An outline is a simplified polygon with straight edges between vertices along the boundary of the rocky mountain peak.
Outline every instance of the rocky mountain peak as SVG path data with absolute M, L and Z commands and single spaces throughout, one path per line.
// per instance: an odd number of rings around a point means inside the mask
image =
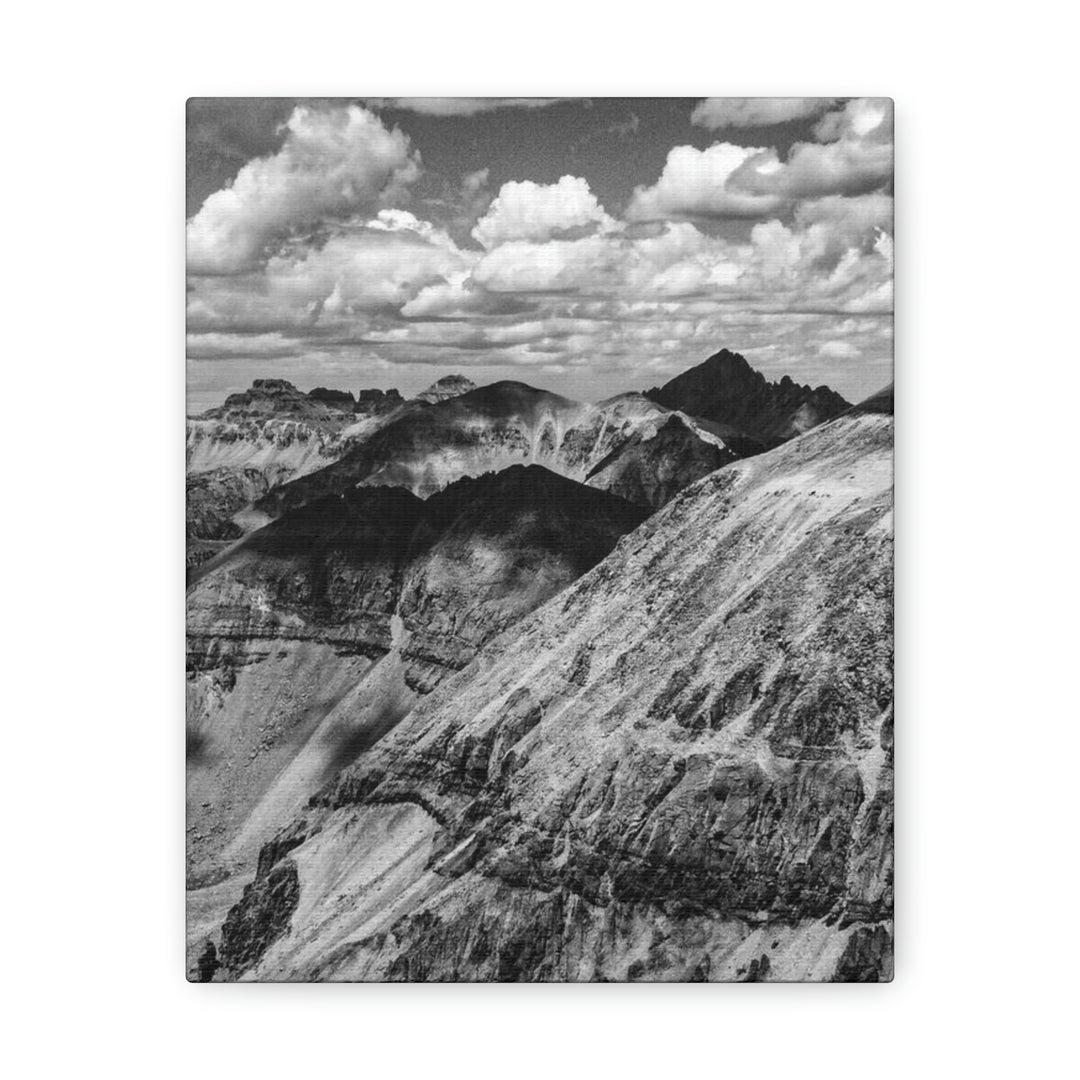
M 355 403 L 351 393 L 319 387 L 309 394 L 298 389 L 289 381 L 276 378 L 256 378 L 248 390 L 229 395 L 222 406 L 203 414 L 206 419 L 227 419 L 250 418 L 261 420 L 275 419 L 330 420 L 346 416 L 354 411 Z
M 649 390 L 646 396 L 667 408 L 676 409 L 719 425 L 727 434 L 745 441 L 747 451 L 755 444 L 759 449 L 767 449 L 840 414 L 851 406 L 843 397 L 826 386 L 800 385 L 785 374 L 777 383 L 770 382 L 738 353 L 723 349 L 700 364 L 680 374 L 661 387 Z
M 355 410 L 358 414 L 375 415 L 387 412 L 404 403 L 404 399 L 398 390 L 394 388 L 385 391 L 375 388 L 359 389 L 355 404 Z
M 417 400 L 433 404 L 468 393 L 476 389 L 476 384 L 466 377 L 459 374 L 453 374 L 441 378 L 417 396 Z
M 290 382 L 284 379 L 265 378 L 253 380 L 252 389 L 269 393 L 275 393 L 298 392 L 296 387 Z
M 321 402 L 348 411 L 355 411 L 356 401 L 350 392 L 321 387 L 317 387 L 309 392 L 308 397 L 312 400 Z

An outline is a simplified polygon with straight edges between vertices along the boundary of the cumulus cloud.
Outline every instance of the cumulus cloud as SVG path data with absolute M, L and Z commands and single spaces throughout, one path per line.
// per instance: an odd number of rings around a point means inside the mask
M 297 106 L 286 122 L 286 138 L 279 152 L 252 161 L 242 167 L 231 185 L 209 196 L 187 227 L 188 270 L 194 274 L 237 274 L 257 266 L 268 255 L 268 247 L 298 228 L 311 227 L 327 217 L 369 213 L 392 202 L 419 174 L 419 156 L 410 151 L 408 138 L 397 129 L 388 130 L 374 114 L 360 107 L 320 108 Z
M 893 102 L 888 98 L 861 98 L 848 101 L 842 109 L 829 113 L 819 121 L 814 130 L 815 137 L 824 142 L 830 142 L 845 138 L 883 142 L 893 140 Z
M 702 151 L 688 145 L 672 148 L 657 184 L 635 188 L 626 216 L 636 221 L 693 219 L 754 218 L 786 211 L 797 201 L 836 195 L 857 195 L 879 190 L 891 180 L 893 168 L 892 109 L 888 99 L 855 99 L 822 117 L 814 129 L 819 142 L 794 143 L 783 160 L 775 148 L 738 146 L 721 141 Z M 810 99 L 827 104 L 827 99 Z
M 836 99 L 828 98 L 708 98 L 699 103 L 691 114 L 691 123 L 712 130 L 729 127 L 742 128 L 778 124 L 819 114 L 832 105 Z
M 385 309 L 400 309 L 429 285 L 448 281 L 467 267 L 476 255 L 460 251 L 445 232 L 405 211 L 386 209 L 360 227 L 342 229 L 316 246 L 302 245 L 269 259 L 263 271 L 255 277 L 198 280 L 188 305 L 188 327 L 199 331 L 298 328 L 350 323 L 358 317 Z
M 485 214 L 472 231 L 473 237 L 487 249 L 512 241 L 542 241 L 574 229 L 597 228 L 604 230 L 612 228 L 615 224 L 600 205 L 583 178 L 565 175 L 557 183 L 545 185 L 527 181 L 505 183 Z
M 494 194 L 487 169 L 436 178 L 404 208 L 394 195 L 419 166 L 407 139 L 362 110 L 364 137 L 388 149 L 380 173 L 369 183 L 356 176 L 353 148 L 359 137 L 335 105 L 338 127 L 292 116 L 281 153 L 249 163 L 240 173 L 235 232 L 227 236 L 209 211 L 198 223 L 208 236 L 188 300 L 191 357 L 217 361 L 220 370 L 247 357 L 265 368 L 322 357 L 327 365 L 362 349 L 390 363 L 456 365 L 494 371 L 510 366 L 591 379 L 631 370 L 640 386 L 698 361 L 721 344 L 740 349 L 767 373 L 803 364 L 807 380 L 827 381 L 820 373 L 868 370 L 883 385 L 891 352 L 892 271 L 891 105 L 861 99 L 818 109 L 814 142 L 795 143 L 782 157 L 775 149 L 718 143 L 704 150 L 675 146 L 655 183 L 637 188 L 623 223 L 610 217 L 583 177 L 562 176 L 557 183 L 510 182 Z M 310 185 L 317 214 L 280 195 L 294 180 L 302 189 L 311 179 L 294 139 L 297 125 L 324 147 L 312 174 L 338 170 L 338 181 Z M 733 238 L 705 225 L 726 217 L 744 218 L 752 227 Z M 347 198 L 340 194 L 347 176 L 353 185 Z
M 852 359 L 860 356 L 860 350 L 854 345 L 848 342 L 840 340 L 831 340 L 821 344 L 817 351 L 819 357 L 846 359 Z
M 837 194 L 854 195 L 879 188 L 891 178 L 893 169 L 893 151 L 891 143 L 853 139 L 845 139 L 831 144 L 801 143 L 792 147 L 786 162 L 781 162 L 775 151 L 771 150 L 753 163 L 753 167 L 741 171 L 732 178 L 732 187 L 762 197 L 770 196 L 791 201 Z
M 893 172 L 892 107 L 889 99 L 854 99 L 837 111 L 827 113 L 815 127 L 815 134 L 822 142 L 798 142 L 791 149 L 783 162 L 772 148 L 750 168 L 743 168 L 731 178 L 732 187 L 762 195 L 770 194 L 791 199 L 817 198 L 833 194 L 855 195 L 879 188 L 890 180 Z
M 774 212 L 784 204 L 784 199 L 772 193 L 760 194 L 745 189 L 739 190 L 728 183 L 733 176 L 760 168 L 776 169 L 775 157 L 769 158 L 770 151 L 763 148 L 742 147 L 727 143 L 717 143 L 702 151 L 690 146 L 675 147 L 670 151 L 658 182 L 652 186 L 639 186 L 634 192 L 625 216 L 632 221 L 642 221 L 699 217 L 755 217 Z
M 879 192 L 853 197 L 831 196 L 798 204 L 794 214 L 795 224 L 806 233 L 809 244 L 817 248 L 817 257 L 824 259 L 836 258 L 851 248 L 871 250 L 880 232 L 891 233 L 893 224 L 893 200 L 891 196 Z

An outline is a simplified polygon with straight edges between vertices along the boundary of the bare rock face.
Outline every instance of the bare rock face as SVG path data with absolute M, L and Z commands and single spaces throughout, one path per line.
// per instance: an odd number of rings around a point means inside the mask
M 417 395 L 417 400 L 430 404 L 433 404 L 453 398 L 477 389 L 476 384 L 469 379 L 459 374 L 453 374 L 439 379 L 424 391 Z
M 404 404 L 404 399 L 398 390 L 392 389 L 385 391 L 378 389 L 363 389 L 358 392 L 354 409 L 357 414 L 372 416 L 380 415 L 390 412 Z
M 672 413 L 653 431 L 647 430 L 635 433 L 589 470 L 585 482 L 640 505 L 656 509 L 664 505 L 685 488 L 739 456 L 719 441 L 706 440 L 682 414 Z
M 887 410 L 853 411 L 773 450 L 715 471 L 671 500 L 566 590 L 483 646 L 468 666 L 439 685 L 304 806 L 262 853 L 255 882 L 227 917 L 229 976 L 256 979 L 874 981 L 891 978 L 892 860 L 892 420 Z M 270 879 L 286 859 L 282 882 Z
M 251 504 L 276 486 L 334 462 L 353 445 L 375 429 L 404 402 L 396 391 L 361 391 L 360 401 L 348 392 L 316 387 L 308 395 L 282 379 L 257 379 L 249 390 L 229 396 L 223 406 L 187 420 L 187 453 L 188 567 L 195 566 L 220 551 L 226 541 L 233 541 L 266 521 L 265 516 L 250 512 Z
M 217 554 L 245 534 L 234 518 L 239 511 L 264 495 L 279 480 L 285 479 L 289 474 L 272 467 L 262 469 L 248 468 L 222 468 L 190 475 L 186 483 L 186 516 L 187 564 L 189 571 Z
M 308 400 L 315 402 L 319 402 L 348 413 L 356 412 L 356 401 L 350 392 L 337 390 L 317 386 L 308 393 Z
M 396 485 L 425 497 L 464 476 L 473 476 L 522 464 L 538 464 L 561 475 L 605 489 L 619 483 L 619 493 L 651 509 L 735 455 L 725 451 L 723 440 L 682 416 L 674 427 L 664 427 L 673 414 L 638 394 L 625 395 L 594 405 L 574 401 L 522 384 L 506 380 L 400 415 L 342 455 L 338 461 L 275 488 L 255 504 L 269 518 L 328 494 L 336 494 L 356 485 Z M 616 464 L 617 455 L 624 450 L 631 454 L 625 463 Z
M 335 418 L 336 413 L 352 413 L 354 404 L 351 394 L 319 388 L 308 394 L 298 390 L 294 385 L 284 379 L 256 379 L 249 390 L 228 396 L 222 407 L 208 411 L 204 417 L 221 419 L 239 416 L 288 418 L 318 420 Z
M 241 902 L 232 909 L 222 928 L 221 966 L 234 971 L 242 971 L 260 956 L 275 941 L 290 929 L 290 918 L 296 907 L 299 894 L 299 882 L 295 864 L 286 858 L 278 861 L 263 875 L 257 875 L 255 881 L 246 887 Z
M 640 508 L 537 467 L 516 467 L 500 473 L 459 481 L 425 501 L 397 488 L 359 488 L 309 504 L 260 529 L 194 570 L 188 596 L 189 866 L 192 882 L 202 886 L 239 866 L 330 776 L 382 738 L 424 695 L 471 662 L 483 645 L 597 564 L 645 515 Z
M 479 388 L 461 375 L 446 376 L 409 403 L 395 390 L 361 390 L 358 395 L 319 387 L 305 395 L 284 379 L 257 379 L 248 391 L 230 396 L 223 406 L 188 421 L 188 463 L 189 483 L 191 504 L 197 504 L 190 532 L 189 566 L 213 556 L 224 543 L 287 511 L 355 486 L 401 486 L 424 498 L 458 479 L 523 464 L 539 464 L 560 474 L 615 493 L 650 509 L 657 509 L 685 487 L 728 461 L 764 450 L 839 413 L 848 404 L 826 387 L 801 387 L 786 379 L 771 385 L 742 358 L 725 350 L 646 396 L 628 393 L 593 406 L 510 381 Z M 261 472 L 264 483 L 253 480 L 251 469 Z
M 648 391 L 647 396 L 660 404 L 718 424 L 740 456 L 771 448 L 790 438 L 839 415 L 851 406 L 841 396 L 824 385 L 815 389 L 797 384 L 787 376 L 771 384 L 740 355 L 724 349 L 697 366 L 677 376 L 661 387 Z

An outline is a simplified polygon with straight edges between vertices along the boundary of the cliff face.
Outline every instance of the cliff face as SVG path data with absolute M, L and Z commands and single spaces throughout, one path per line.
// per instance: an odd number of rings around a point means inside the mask
M 467 668 L 447 679 L 305 805 L 261 850 L 257 871 L 218 931 L 226 977 L 266 979 L 500 979 L 878 980 L 891 978 L 892 846 L 892 663 L 891 414 L 880 408 L 853 411 L 774 450 L 716 471 L 670 501 L 573 585 L 488 643 Z
M 253 533 L 195 570 L 188 597 L 189 872 L 193 885 L 206 886 L 228 878 L 331 775 L 377 741 L 428 692 L 469 663 L 482 645 L 598 563 L 645 513 L 612 495 L 584 488 L 539 467 L 519 468 L 456 483 L 426 501 L 398 488 L 360 488 L 310 504 Z
M 332 463 L 351 446 L 373 432 L 403 403 L 396 391 L 362 391 L 359 402 L 350 393 L 317 387 L 307 395 L 283 379 L 258 379 L 249 390 L 228 396 L 224 405 L 187 421 L 187 532 L 189 569 L 220 551 L 224 541 L 232 541 L 266 521 L 264 515 L 245 513 L 252 503 L 277 485 Z
M 777 383 L 770 383 L 741 356 L 725 349 L 671 380 L 662 387 L 650 390 L 647 396 L 658 403 L 717 424 L 740 456 L 770 448 L 839 415 L 851 405 L 826 385 L 815 389 L 797 384 L 786 375 Z
M 616 455 L 625 448 L 637 454 L 638 472 L 649 455 L 639 453 L 640 444 L 656 437 L 671 413 L 640 395 L 626 395 L 595 405 L 577 402 L 518 383 L 503 381 L 403 414 L 351 448 L 334 463 L 274 489 L 255 505 L 270 518 L 327 494 L 335 494 L 357 485 L 395 485 L 425 497 L 458 479 L 521 464 L 539 464 L 563 476 L 584 481 L 599 463 L 611 466 Z M 625 481 L 622 490 L 639 503 L 653 509 L 669 496 L 735 455 L 724 452 L 724 440 L 683 418 L 683 423 L 665 434 L 664 454 L 652 453 L 651 461 L 670 456 L 664 481 Z M 614 466 L 588 480 L 589 485 L 601 488 L 620 479 L 624 470 Z M 676 442 L 683 448 L 672 454 Z

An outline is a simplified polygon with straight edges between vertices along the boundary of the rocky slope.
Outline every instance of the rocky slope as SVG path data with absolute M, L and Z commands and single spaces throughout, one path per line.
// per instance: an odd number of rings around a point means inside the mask
M 330 775 L 379 738 L 442 680 L 467 665 L 481 646 L 599 562 L 645 515 L 627 502 L 536 468 L 519 466 L 498 474 L 459 481 L 425 501 L 399 488 L 360 488 L 310 504 L 249 535 L 195 571 L 188 596 L 189 873 L 194 886 L 214 886 L 253 858 L 260 845 Z
M 319 387 L 306 394 L 283 380 L 265 379 L 188 424 L 188 464 L 189 480 L 189 566 L 213 555 L 227 535 L 246 532 L 314 499 L 361 484 L 402 486 L 424 497 L 459 478 L 532 462 L 654 509 L 718 466 L 768 448 L 837 414 L 848 404 L 827 388 L 800 387 L 786 378 L 772 385 L 738 356 L 725 350 L 648 395 L 625 394 L 594 405 L 574 401 L 518 383 L 505 382 L 479 388 L 463 375 L 445 376 L 408 403 L 395 391 L 360 390 L 359 396 Z
M 268 472 L 275 469 L 278 476 L 296 476 L 336 460 L 338 449 L 347 443 L 348 437 L 362 433 L 364 420 L 392 411 L 401 400 L 383 396 L 381 391 L 361 392 L 364 408 L 347 392 L 318 388 L 307 394 L 281 379 L 256 379 L 249 390 L 229 396 L 223 405 L 187 420 L 187 470 L 189 475 L 225 469 L 255 468 Z M 363 395 L 379 394 L 378 400 Z
M 323 788 L 261 851 L 255 875 L 212 938 L 224 965 L 217 978 L 355 980 L 879 980 L 891 978 L 892 842 L 892 694 L 891 417 L 880 403 L 825 424 L 773 451 L 723 467 L 683 492 L 628 536 L 595 569 L 489 644 Z
M 771 448 L 840 414 L 850 407 L 849 403 L 825 385 L 814 389 L 796 383 L 787 376 L 771 384 L 740 355 L 724 349 L 660 387 L 646 392 L 649 398 L 670 409 L 680 410 L 695 417 L 712 422 L 734 450 L 743 456 Z
M 673 413 L 656 424 L 634 431 L 586 473 L 584 482 L 646 507 L 659 509 L 688 485 L 736 459 L 738 455 L 720 442 L 708 440 L 683 414 Z
M 361 391 L 358 400 L 351 393 L 319 387 L 306 394 L 283 379 L 258 379 L 246 392 L 230 395 L 222 406 L 187 420 L 187 531 L 189 568 L 220 551 L 223 541 L 234 539 L 266 521 L 263 515 L 245 513 L 252 503 L 277 485 L 332 463 L 352 445 L 374 431 L 394 413 L 406 410 L 398 391 Z
M 620 481 L 627 496 L 652 509 L 669 496 L 733 457 L 720 438 L 683 417 L 676 426 L 663 428 L 672 413 L 638 394 L 623 395 L 595 405 L 578 402 L 516 382 L 497 382 L 395 418 L 352 448 L 332 464 L 276 488 L 256 503 L 257 509 L 271 518 L 325 495 L 339 493 L 357 485 L 396 485 L 425 497 L 459 478 L 526 463 L 540 464 L 554 472 L 601 488 Z M 668 461 L 664 479 L 639 478 L 646 461 Z M 635 455 L 635 466 L 615 466 L 614 457 L 624 449 Z M 641 444 L 656 438 L 663 427 L 662 452 L 641 451 Z M 638 480 L 624 474 L 630 470 L 638 474 Z

